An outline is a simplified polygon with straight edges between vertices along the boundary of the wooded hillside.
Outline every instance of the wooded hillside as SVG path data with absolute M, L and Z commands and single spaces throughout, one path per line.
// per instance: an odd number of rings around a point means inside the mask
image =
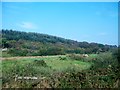
M 105 45 L 97 43 L 80 42 L 68 39 L 65 39 L 60 37 L 44 34 L 29 32 L 25 32 L 10 30 L 6 30 L 2 29 L 2 43 L 0 47 L 3 48 L 8 48 L 8 53 L 15 56 L 26 56 L 33 55 L 31 56 L 44 55 L 57 55 L 61 54 L 78 53 L 82 54 L 85 53 L 94 53 L 105 52 L 111 50 L 112 48 L 116 48 L 117 46 L 113 45 L 115 46 L 109 45 Z

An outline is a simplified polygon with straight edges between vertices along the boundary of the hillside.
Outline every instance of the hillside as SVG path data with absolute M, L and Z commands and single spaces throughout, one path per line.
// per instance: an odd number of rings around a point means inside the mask
M 89 53 L 96 53 L 108 51 L 112 49 L 112 48 L 116 48 L 116 46 L 109 45 L 105 45 L 97 43 L 80 42 L 68 39 L 65 39 L 60 37 L 44 34 L 28 32 L 15 31 L 11 30 L 6 30 L 2 29 L 2 46 L 0 46 L 2 48 L 8 48 L 7 53 L 12 55 L 13 56 L 31 56 L 48 55 L 58 55 L 72 53 Z
M 0 80 L 0 83 L 2 83 L 2 87 L 5 88 L 58 88 L 115 88 L 119 87 L 118 85 L 120 74 L 119 72 L 120 70 L 118 58 L 119 58 L 119 54 L 117 49 L 115 46 L 99 44 L 95 43 L 79 42 L 58 37 L 47 35 L 46 34 L 30 33 L 16 31 L 8 30 L 2 30 L 2 43 L 3 41 L 1 48 L 8 49 L 2 52 L 3 59 L 2 57 L 2 64 L 0 64 L 2 68 L 2 76 Z M 81 53 L 89 53 L 88 57 L 84 57 Z M 94 53 L 100 53 L 98 54 L 92 54 Z M 73 53 L 77 53 L 78 54 L 73 54 Z M 66 54 L 67 55 L 62 55 L 62 54 Z M 15 56 L 13 57 L 10 56 Z

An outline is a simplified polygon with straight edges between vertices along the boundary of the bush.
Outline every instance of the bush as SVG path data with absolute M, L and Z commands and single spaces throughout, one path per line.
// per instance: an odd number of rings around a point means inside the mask
M 47 67 L 47 65 L 45 61 L 43 60 L 34 60 L 34 64 L 37 65 L 45 67 Z
M 23 49 L 18 49 L 12 48 L 7 52 L 10 54 L 14 56 L 26 56 L 28 52 L 27 50 Z
M 59 56 L 59 59 L 62 60 L 68 60 L 66 59 L 68 58 L 64 57 Z
M 73 60 L 83 60 L 85 58 L 83 56 L 75 54 L 69 54 L 68 57 Z
M 94 66 L 95 68 L 99 68 L 100 67 L 101 68 L 103 68 L 101 67 L 106 68 L 110 65 L 114 66 L 115 65 L 117 64 L 117 59 L 113 58 L 112 53 L 110 53 L 106 52 L 108 53 L 103 53 L 99 54 L 96 58 L 96 60 L 93 60 L 93 62 L 95 65 Z

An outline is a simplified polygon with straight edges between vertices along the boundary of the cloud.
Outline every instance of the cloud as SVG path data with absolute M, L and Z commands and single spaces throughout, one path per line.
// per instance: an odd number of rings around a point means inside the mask
M 21 28 L 28 29 L 37 29 L 37 27 L 34 23 L 28 22 L 23 22 L 19 24 L 18 24 Z

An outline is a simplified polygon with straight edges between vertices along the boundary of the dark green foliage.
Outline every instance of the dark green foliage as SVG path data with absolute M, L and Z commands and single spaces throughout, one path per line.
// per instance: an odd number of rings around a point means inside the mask
M 118 64 L 117 58 L 113 58 L 112 54 L 110 53 L 103 53 L 99 54 L 96 58 L 96 60 L 91 61 L 95 63 L 94 68 L 100 68 L 98 67 L 103 68 L 107 68 L 109 66 L 116 66 L 114 65 Z M 92 68 L 93 68 L 93 67 L 92 66 Z
M 47 67 L 47 65 L 44 60 L 34 60 L 34 64 L 40 66 Z
M 8 53 L 14 56 L 27 56 L 25 55 L 29 52 L 25 49 L 16 49 L 12 48 L 10 49 L 9 49 Z
M 61 57 L 60 55 L 59 59 L 62 60 L 67 60 L 67 58 L 65 57 Z
M 48 48 L 40 49 L 38 53 L 40 54 L 38 55 L 44 55 L 42 56 L 51 55 L 61 55 L 65 54 L 63 50 L 61 48 L 57 47 L 50 47 Z
M 68 57 L 73 60 L 83 60 L 85 58 L 81 55 L 73 54 L 69 54 Z
M 72 53 L 79 54 L 87 54 L 96 53 L 105 52 L 111 50 L 112 48 L 116 48 L 116 46 L 109 45 L 105 45 L 96 43 L 80 42 L 79 42 L 72 40 L 62 38 L 45 34 L 33 33 L 22 32 L 18 31 L 8 30 L 2 30 L 2 47 L 10 49 L 9 52 L 9 54 L 12 54 L 12 56 L 31 56 L 48 55 L 55 55 L 72 54 Z
M 92 67 L 90 69 L 82 71 L 83 72 L 75 72 L 75 69 L 74 71 L 69 69 L 70 70 L 68 74 L 68 72 L 62 75 L 60 80 L 61 84 L 60 83 L 59 87 L 67 88 L 71 87 L 69 88 L 76 88 L 74 87 L 81 88 L 116 88 L 118 87 L 119 77 L 120 75 L 118 65 L 117 58 L 113 58 L 112 54 L 110 53 L 105 53 L 98 55 L 96 60 L 89 60 L 94 63 Z
M 10 46 L 7 39 L 6 38 L 2 38 L 2 46 L 3 48 L 7 48 L 10 47 Z

